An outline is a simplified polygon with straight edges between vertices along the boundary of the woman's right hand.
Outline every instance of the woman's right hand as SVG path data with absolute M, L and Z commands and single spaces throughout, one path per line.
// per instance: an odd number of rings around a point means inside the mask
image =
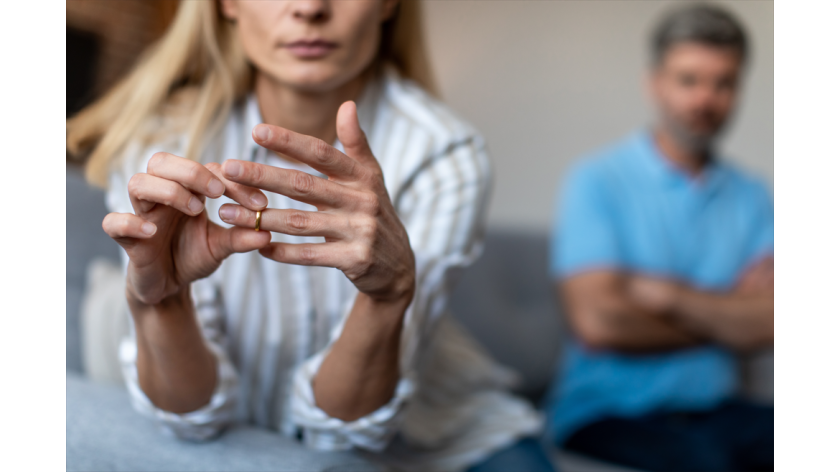
M 219 164 L 211 163 L 204 166 L 188 159 L 162 152 L 154 154 L 148 164 L 146 173 L 135 174 L 128 183 L 128 191 L 135 213 L 109 213 L 101 224 L 106 233 L 124 248 L 130 260 L 127 275 L 127 295 L 131 301 L 154 305 L 185 290 L 191 282 L 211 275 L 220 265 L 222 261 L 233 253 L 252 251 L 267 246 L 271 237 L 269 232 L 236 227 L 224 228 L 209 221 L 204 207 L 205 197 L 216 198 L 225 195 L 253 211 L 262 210 L 267 204 L 267 198 L 257 189 L 228 181 L 222 176 Z

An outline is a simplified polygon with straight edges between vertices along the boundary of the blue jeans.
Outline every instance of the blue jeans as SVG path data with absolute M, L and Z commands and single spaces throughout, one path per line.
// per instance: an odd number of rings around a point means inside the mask
M 562 445 L 565 449 L 610 462 L 651 472 L 675 472 L 773 471 L 774 425 L 773 407 L 737 400 L 731 400 L 712 410 L 702 412 L 658 413 L 636 418 L 606 418 L 587 425 L 577 431 Z
M 482 462 L 469 468 L 466 472 L 557 472 L 557 471 L 540 442 L 534 438 L 523 438 L 518 442 L 493 454 Z

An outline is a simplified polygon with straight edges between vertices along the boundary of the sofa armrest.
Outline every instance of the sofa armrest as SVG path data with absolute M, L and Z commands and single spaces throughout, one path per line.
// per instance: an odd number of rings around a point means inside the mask
M 320 452 L 311 450 L 296 441 L 263 429 L 247 426 L 236 426 L 228 430 L 217 440 L 205 443 L 194 443 L 177 440 L 161 433 L 153 423 L 137 414 L 130 405 L 127 392 L 121 386 L 93 383 L 76 374 L 68 373 L 66 387 L 66 470 L 71 471 L 126 470 L 139 471 L 175 470 L 232 471 L 381 471 L 382 469 L 352 452 Z

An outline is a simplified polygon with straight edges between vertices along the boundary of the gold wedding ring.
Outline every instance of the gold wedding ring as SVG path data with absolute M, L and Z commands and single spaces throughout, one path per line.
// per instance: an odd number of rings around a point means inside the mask
M 256 214 L 256 220 L 255 227 L 255 231 L 260 231 L 261 217 L 262 212 L 261 211 L 257 211 Z

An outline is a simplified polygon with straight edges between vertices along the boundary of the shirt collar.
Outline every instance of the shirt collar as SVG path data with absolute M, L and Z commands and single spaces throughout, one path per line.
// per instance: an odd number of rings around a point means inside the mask
M 700 175 L 696 177 L 692 177 L 672 163 L 663 155 L 656 144 L 651 131 L 646 130 L 637 134 L 638 154 L 643 172 L 664 185 L 669 186 L 689 186 L 701 191 L 712 192 L 721 185 L 725 177 L 725 172 L 719 156 L 713 154 L 711 160 L 705 167 Z

